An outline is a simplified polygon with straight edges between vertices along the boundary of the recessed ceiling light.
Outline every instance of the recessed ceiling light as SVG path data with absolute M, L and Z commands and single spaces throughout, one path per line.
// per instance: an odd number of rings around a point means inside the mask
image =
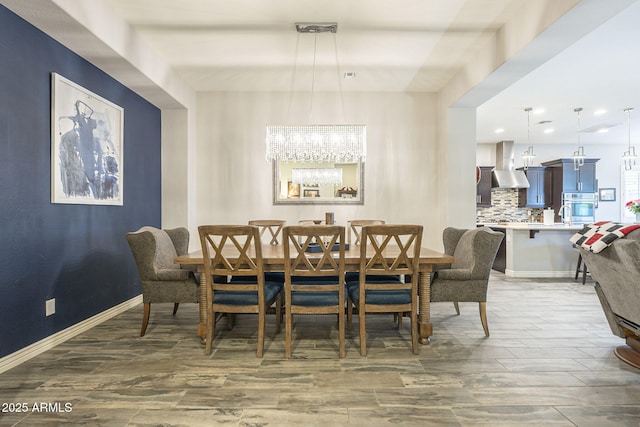
M 543 131 L 545 134 L 549 134 L 554 132 L 554 129 L 552 128 L 548 128 Z
M 605 109 L 599 109 L 595 110 L 593 114 L 596 115 L 601 115 L 607 113 L 607 110 Z
M 536 115 L 544 113 L 546 111 L 542 108 L 538 108 L 538 109 L 533 110 L 533 114 L 537 114 Z
M 597 133 L 606 133 L 610 130 L 607 128 L 602 128 L 598 130 Z
M 496 128 L 494 132 L 498 134 L 503 133 L 505 130 L 502 128 Z

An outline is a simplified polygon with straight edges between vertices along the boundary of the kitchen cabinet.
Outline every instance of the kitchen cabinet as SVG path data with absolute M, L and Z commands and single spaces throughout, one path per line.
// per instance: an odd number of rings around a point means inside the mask
M 553 174 L 553 188 L 554 192 L 577 193 L 595 193 L 597 190 L 596 163 L 599 159 L 590 158 L 584 160 L 584 165 L 577 170 L 574 169 L 574 161 L 570 158 L 566 158 L 541 163 L 542 165 L 552 168 Z
M 543 166 L 533 166 L 526 169 L 520 167 L 519 170 L 523 170 L 529 182 L 529 188 L 519 189 L 518 207 L 544 208 L 552 205 L 552 177 L 551 170 Z
M 476 176 L 477 185 L 476 200 L 476 205 L 479 207 L 491 207 L 491 189 L 492 171 L 494 168 L 494 166 L 478 166 Z
M 599 159 L 593 158 L 584 159 L 584 165 L 578 170 L 574 170 L 574 163 L 572 158 L 565 158 L 540 163 L 552 170 L 552 207 L 556 213 L 554 220 L 557 222 L 561 221 L 560 210 L 563 203 L 563 193 L 596 193 L 597 189 L 596 164 Z

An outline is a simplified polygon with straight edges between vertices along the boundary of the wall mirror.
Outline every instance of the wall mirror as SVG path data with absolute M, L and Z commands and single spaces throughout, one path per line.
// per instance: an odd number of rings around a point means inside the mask
M 361 161 L 350 163 L 338 163 L 324 162 L 320 163 L 273 160 L 273 197 L 274 205 L 289 204 L 349 204 L 362 205 L 364 201 L 364 165 Z

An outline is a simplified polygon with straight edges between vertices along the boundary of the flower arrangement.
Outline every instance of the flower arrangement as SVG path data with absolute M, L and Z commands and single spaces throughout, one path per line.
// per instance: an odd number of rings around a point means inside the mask
M 627 202 L 625 206 L 633 213 L 638 214 L 640 214 L 640 199 L 635 199 L 637 200 L 632 200 L 628 202 Z

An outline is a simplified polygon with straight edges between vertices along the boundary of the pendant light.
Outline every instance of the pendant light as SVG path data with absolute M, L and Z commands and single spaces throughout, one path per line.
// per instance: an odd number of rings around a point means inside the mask
M 573 110 L 577 113 L 577 129 L 578 149 L 574 152 L 572 156 L 574 163 L 574 170 L 579 170 L 584 164 L 585 155 L 584 152 L 584 147 L 580 143 L 580 113 L 582 110 L 582 108 L 578 107 Z
M 625 170 L 631 170 L 636 163 L 637 155 L 636 157 L 635 146 L 631 146 L 631 126 L 630 115 L 633 108 L 627 108 L 623 111 L 627 112 L 628 120 L 628 150 L 624 153 L 622 157 L 624 162 Z
M 527 114 L 527 140 L 528 148 L 522 155 L 523 162 L 523 166 L 524 170 L 526 170 L 533 165 L 533 162 L 536 156 L 534 153 L 532 144 L 530 146 L 530 114 L 532 110 L 531 106 L 524 109 Z
M 300 162 L 315 162 L 352 163 L 366 160 L 366 125 L 357 124 L 286 124 L 282 125 L 270 125 L 266 127 L 266 160 L 270 162 L 277 160 Z M 334 48 L 341 101 L 344 115 L 344 103 L 340 78 L 336 36 L 338 23 L 296 23 L 298 37 L 302 34 L 312 34 L 314 38 L 314 45 L 311 86 L 310 111 L 310 120 L 313 109 L 313 100 L 315 88 L 315 71 L 317 48 L 317 38 L 319 34 L 326 33 L 333 34 Z M 293 78 L 296 78 L 294 69 Z

